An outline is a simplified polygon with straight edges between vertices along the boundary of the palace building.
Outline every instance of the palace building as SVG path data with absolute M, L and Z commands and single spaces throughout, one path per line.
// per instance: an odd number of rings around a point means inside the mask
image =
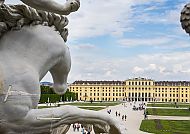
M 150 79 L 142 78 L 133 78 L 135 79 L 130 79 L 123 81 L 76 81 L 73 83 L 69 85 L 69 91 L 74 92 L 78 94 L 78 100 L 95 101 L 117 101 L 121 100 L 132 101 L 144 101 L 165 102 L 190 102 L 190 81 L 155 81 Z

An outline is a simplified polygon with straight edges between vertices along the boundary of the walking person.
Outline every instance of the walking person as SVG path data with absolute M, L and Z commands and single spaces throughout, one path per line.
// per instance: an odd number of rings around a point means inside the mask
M 127 118 L 127 115 L 125 115 L 124 119 L 125 117 L 125 122 Z
M 81 129 L 82 134 L 85 134 L 85 130 L 83 126 L 81 124 L 82 131 Z
M 76 127 L 74 123 L 72 126 L 73 126 L 73 131 L 75 132 Z
M 124 119 L 124 115 L 122 115 L 122 122 Z
M 80 128 L 80 124 L 78 122 L 76 127 L 77 129 L 77 130 L 78 132 Z

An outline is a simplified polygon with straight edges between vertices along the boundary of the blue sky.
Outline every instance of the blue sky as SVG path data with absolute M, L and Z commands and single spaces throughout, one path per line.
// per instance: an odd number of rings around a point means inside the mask
M 189 2 L 189 0 L 81 0 L 81 7 L 79 11 L 68 16 L 70 22 L 68 27 L 69 29 L 69 36 L 67 44 L 70 48 L 72 60 L 72 68 L 69 77 L 69 82 L 72 82 L 76 80 L 123 80 L 135 77 L 141 77 L 150 78 L 156 80 L 190 80 L 190 37 L 182 29 L 180 25 L 180 12 L 185 4 Z M 50 74 L 47 74 L 43 80 L 44 81 L 52 81 Z M 19 0 L 7 0 L 6 3 L 19 3 Z M 57 0 L 58 2 L 62 3 L 66 2 L 63 0 Z

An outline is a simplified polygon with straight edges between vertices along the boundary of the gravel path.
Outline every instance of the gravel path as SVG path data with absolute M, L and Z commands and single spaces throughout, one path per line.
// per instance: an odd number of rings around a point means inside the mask
M 121 104 L 117 106 L 111 106 L 107 108 L 102 110 L 102 112 L 106 112 L 111 109 L 112 110 L 111 115 L 114 117 L 118 118 L 118 120 L 123 121 L 122 120 L 121 116 L 123 115 L 127 115 L 127 120 L 122 122 L 125 122 L 126 123 L 126 127 L 128 132 L 128 134 L 149 134 L 145 132 L 143 132 L 139 130 L 142 119 L 143 121 L 144 115 L 143 116 L 144 111 L 143 110 L 141 111 L 133 111 L 132 109 L 134 104 L 131 105 L 128 103 L 127 102 L 125 108 L 124 105 Z M 81 130 L 78 131 L 80 132 L 74 132 L 72 128 L 71 127 L 67 134 L 81 134 Z M 116 111 L 119 112 L 120 112 L 120 117 L 115 115 Z M 136 103 L 136 106 L 140 105 L 138 104 L 140 103 Z M 94 134 L 92 131 L 91 134 Z

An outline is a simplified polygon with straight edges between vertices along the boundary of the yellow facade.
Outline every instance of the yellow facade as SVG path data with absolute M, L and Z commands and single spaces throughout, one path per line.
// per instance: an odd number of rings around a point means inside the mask
M 89 100 L 98 101 L 117 101 L 121 100 L 134 101 L 146 101 L 167 102 L 190 102 L 190 82 L 184 81 L 155 81 L 150 79 L 140 78 L 136 78 L 132 79 L 129 79 L 125 81 L 76 81 L 73 83 L 69 85 L 69 90 L 78 94 L 78 100 L 82 100 L 91 101 Z

